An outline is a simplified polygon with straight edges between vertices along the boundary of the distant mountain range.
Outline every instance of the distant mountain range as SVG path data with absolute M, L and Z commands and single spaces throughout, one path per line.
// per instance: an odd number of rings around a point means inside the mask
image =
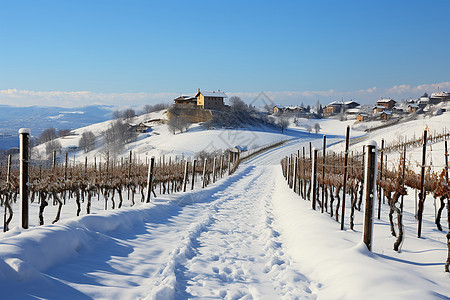
M 18 147 L 18 130 L 21 128 L 30 128 L 32 136 L 38 137 L 42 131 L 48 128 L 55 128 L 56 130 L 67 129 L 71 130 L 86 126 L 111 119 L 113 108 L 112 106 L 98 105 L 74 108 L 50 107 L 40 106 L 20 107 L 5 105 L 0 105 L 0 150 L 5 150 L 14 147 Z

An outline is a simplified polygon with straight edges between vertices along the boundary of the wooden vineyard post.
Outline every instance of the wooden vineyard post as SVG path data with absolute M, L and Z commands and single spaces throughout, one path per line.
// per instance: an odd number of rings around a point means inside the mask
M 289 155 L 289 164 L 288 173 L 289 171 L 288 180 L 289 188 L 292 189 L 292 172 L 294 168 L 293 169 L 293 164 L 292 155 Z
M 383 157 L 384 144 L 384 140 L 383 138 L 381 142 L 381 146 L 380 169 L 380 174 L 379 178 L 380 182 L 382 181 L 383 169 L 383 161 L 384 155 Z M 378 202 L 378 211 L 377 218 L 380 219 L 381 217 L 381 201 L 382 197 L 384 197 L 382 193 L 382 189 L 380 185 L 378 188 L 379 191 L 378 196 L 379 197 Z
M 54 169 L 56 166 L 56 150 L 54 150 L 52 154 L 53 154 L 52 157 L 52 168 Z
M 9 196 L 6 196 L 4 202 L 4 221 L 3 232 L 7 232 L 8 230 L 7 214 L 7 210 L 9 207 Z M 6 184 L 9 189 L 10 182 L 11 168 L 11 163 L 12 155 L 8 155 L 7 167 L 6 176 Z
M 300 196 L 302 192 L 302 181 L 301 176 L 302 164 L 300 155 L 300 151 L 299 149 L 297 158 L 298 164 L 297 162 L 298 170 L 297 172 L 298 176 L 298 185 L 297 192 Z
M 195 171 L 196 165 L 196 161 L 194 158 L 193 165 L 192 180 L 191 190 L 195 189 L 194 188 L 195 180 Z
M 216 160 L 217 160 L 215 156 L 213 162 L 212 177 L 212 182 L 215 183 L 216 169 Z
M 154 169 L 155 159 L 153 156 L 150 161 L 149 170 L 148 168 L 147 186 L 147 193 L 146 202 L 148 203 L 150 202 L 152 187 L 153 189 L 153 173 Z
M 220 158 L 220 164 L 219 175 L 221 179 L 223 175 L 223 155 L 221 155 Z
M 448 255 L 444 269 L 445 269 L 445 272 L 450 272 L 450 199 L 447 199 L 447 214 L 448 228 L 448 232 L 446 236 L 447 238 Z M 448 171 L 448 156 L 449 156 L 448 152 L 447 141 L 445 141 L 445 176 L 447 187 L 448 185 L 449 180 Z
M 317 149 L 313 149 L 312 164 L 311 184 L 312 186 L 312 209 L 314 210 L 316 209 L 317 185 Z
M 322 163 L 322 205 L 321 210 L 322 214 L 324 212 L 325 200 L 325 172 L 326 154 L 326 135 L 323 135 L 323 144 Z
M 64 180 L 68 179 L 67 178 L 68 161 L 68 152 L 66 152 L 65 160 L 64 173 Z
M 305 147 L 302 148 L 303 152 L 302 154 L 303 158 L 303 166 L 302 170 L 303 174 L 303 179 L 304 195 L 304 199 L 306 199 L 307 188 L 306 187 L 306 170 L 305 172 L 306 164 L 306 160 Z
M 298 162 L 298 157 L 295 157 L 294 155 L 294 172 L 293 177 L 294 175 L 293 180 L 293 191 L 296 192 L 297 184 L 297 178 L 298 174 L 297 176 Z
M 205 188 L 206 186 L 206 170 L 207 164 L 207 160 L 205 157 L 203 166 L 202 179 L 202 188 Z
M 21 225 L 23 229 L 27 229 L 29 225 L 29 205 L 28 201 L 29 185 L 28 159 L 29 155 L 29 142 L 31 130 L 27 128 L 22 128 L 19 130 L 20 156 L 20 187 L 19 189 L 20 193 L 21 221 Z
M 420 238 L 421 237 L 422 221 L 423 207 L 424 209 L 425 193 L 424 184 L 425 174 L 426 152 L 427 136 L 427 132 L 425 129 L 423 137 L 423 146 L 421 172 L 420 192 L 419 196 L 418 215 L 418 238 Z
M 131 149 L 129 154 L 128 171 L 128 180 L 127 197 L 129 201 L 130 199 L 130 189 L 131 177 L 132 161 L 132 152 Z
M 363 241 L 366 245 L 369 251 L 372 251 L 373 234 L 373 224 L 374 204 L 374 200 L 376 189 L 376 173 L 377 169 L 376 156 L 376 141 L 371 141 L 366 144 L 365 159 L 365 174 L 364 178 L 365 202 L 365 207 L 363 227 Z
M 344 229 L 345 211 L 345 202 L 346 190 L 347 176 L 347 172 L 348 156 L 349 144 L 350 126 L 347 126 L 346 134 L 346 138 L 344 158 L 344 166 L 343 185 L 343 194 L 342 201 L 341 220 L 341 228 L 339 229 L 343 230 Z
M 406 187 L 405 186 L 405 177 L 406 159 L 406 143 L 404 146 L 403 152 L 402 169 L 402 188 Z M 403 207 L 404 199 L 404 195 L 401 196 L 401 200 L 400 207 L 401 213 L 403 213 Z
M 84 178 L 87 179 L 87 170 L 88 160 L 86 155 L 85 159 L 84 170 Z
M 188 175 L 188 168 L 189 164 L 188 160 L 186 160 L 185 165 L 184 175 L 183 180 L 183 192 L 186 192 L 187 181 Z

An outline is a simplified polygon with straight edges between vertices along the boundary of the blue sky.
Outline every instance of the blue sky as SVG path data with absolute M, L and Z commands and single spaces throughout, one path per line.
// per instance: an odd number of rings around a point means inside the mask
M 221 90 L 250 99 L 258 92 L 265 91 L 274 96 L 276 102 L 328 102 L 338 97 L 353 98 L 365 103 L 380 96 L 397 98 L 416 97 L 422 85 L 430 92 L 438 87 L 450 90 L 450 23 L 446 17 L 450 9 L 450 1 L 163 1 L 8 1 L 0 0 L 0 104 L 6 104 L 16 99 L 24 105 L 31 104 L 35 101 L 51 104 L 63 95 L 61 99 L 74 106 L 95 102 L 109 104 L 122 97 L 129 106 L 138 100 L 150 102 L 165 100 L 179 93 L 193 93 L 199 88 L 207 90 Z M 385 95 L 400 85 L 402 92 Z

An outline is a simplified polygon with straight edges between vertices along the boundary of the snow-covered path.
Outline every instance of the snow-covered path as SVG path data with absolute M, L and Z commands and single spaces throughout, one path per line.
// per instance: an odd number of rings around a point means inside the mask
M 272 225 L 273 218 L 270 201 L 273 191 L 273 174 L 264 168 L 246 165 L 233 177 L 212 188 L 194 193 L 159 211 L 158 216 L 150 215 L 145 224 L 139 225 L 132 231 L 117 231 L 102 235 L 104 239 L 93 251 L 86 251 L 69 262 L 52 268 L 47 273 L 59 287 L 57 291 L 66 290 L 66 295 L 78 298 L 85 296 L 100 299 L 119 299 L 143 297 L 149 294 L 149 298 L 169 299 L 173 297 L 183 299 L 192 297 L 207 298 L 257 298 L 261 296 L 274 299 L 284 296 L 288 298 L 315 298 L 310 289 L 311 284 L 285 253 L 278 239 L 279 235 Z M 51 297 L 48 291 L 35 290 L 36 296 Z
M 291 299 L 296 297 L 307 298 L 315 298 L 311 293 L 310 282 L 292 264 L 291 260 L 284 251 L 282 243 L 278 240 L 279 234 L 273 227 L 273 214 L 270 200 L 273 196 L 274 189 L 273 176 L 264 168 L 246 166 L 245 174 L 248 170 L 248 175 L 233 184 L 231 188 L 219 194 L 207 224 L 192 245 L 192 256 L 178 267 L 179 276 L 183 279 L 183 287 L 188 297 L 210 298 L 228 296 L 232 299 L 252 299 L 264 296 L 268 299 L 277 299 L 284 297 Z

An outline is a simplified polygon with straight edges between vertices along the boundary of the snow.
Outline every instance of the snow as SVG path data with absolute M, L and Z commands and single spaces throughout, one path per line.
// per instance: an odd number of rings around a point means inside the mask
M 216 91 L 200 91 L 201 94 L 205 97 L 214 97 L 227 98 L 227 96 L 224 92 Z
M 160 195 L 148 204 L 139 202 L 132 208 L 127 200 L 123 209 L 103 211 L 103 198 L 93 200 L 93 214 L 75 217 L 76 208 L 73 199 L 69 199 L 62 211 L 62 220 L 54 225 L 37 226 L 37 203 L 31 203 L 31 228 L 27 230 L 19 229 L 17 219 L 9 232 L 0 234 L 0 287 L 3 299 L 41 298 L 48 299 L 184 299 L 188 298 L 217 299 L 446 299 L 450 297 L 449 274 L 442 272 L 447 253 L 445 233 L 437 230 L 434 224 L 434 208 L 431 201 L 425 202 L 422 238 L 416 238 L 414 194 L 405 196 L 404 218 L 405 240 L 399 253 L 392 250 L 394 239 L 389 233 L 388 204 L 382 204 L 382 219 L 374 219 L 373 249 L 370 253 L 362 242 L 363 213 L 356 210 L 354 231 L 347 228 L 349 211 L 346 212 L 346 229 L 341 231 L 338 223 L 327 215 L 311 209 L 311 202 L 303 200 L 288 187 L 281 173 L 280 161 L 283 156 L 295 153 L 303 147 L 309 150 L 309 143 L 319 149 L 322 144 L 322 134 L 326 134 L 329 148 L 338 151 L 343 147 L 345 127 L 353 125 L 352 121 L 300 119 L 298 126 L 291 126 L 285 133 L 257 131 L 251 128 L 224 132 L 229 138 L 220 137 L 221 130 L 206 131 L 194 126 L 188 133 L 173 135 L 166 132 L 163 125 L 153 128 L 161 134 L 142 138 L 129 147 L 139 153 L 178 154 L 198 151 L 213 141 L 217 148 L 243 143 L 228 142 L 243 139 L 249 142 L 256 133 L 256 144 L 262 145 L 266 143 L 289 138 L 289 142 L 243 162 L 234 175 L 222 179 L 206 188 L 178 194 Z M 440 116 L 398 124 L 394 127 L 378 130 L 368 135 L 361 131 L 351 130 L 352 137 L 372 139 L 379 143 L 381 137 L 391 142 L 405 134 L 419 136 L 425 124 L 438 131 L 449 126 L 448 112 Z M 321 134 L 306 133 L 304 127 L 320 122 Z M 44 221 L 48 224 L 56 212 L 56 206 L 48 205 Z M 91 125 L 87 129 L 99 132 L 108 126 L 108 122 Z M 365 140 L 352 144 L 353 149 L 360 149 Z M 77 137 L 60 140 L 70 145 Z M 151 148 L 143 142 L 148 137 Z M 442 223 L 448 222 L 444 215 Z M 75 131 L 82 133 L 86 128 Z
M 23 128 L 19 129 L 19 134 L 31 134 L 31 129 L 27 128 Z

